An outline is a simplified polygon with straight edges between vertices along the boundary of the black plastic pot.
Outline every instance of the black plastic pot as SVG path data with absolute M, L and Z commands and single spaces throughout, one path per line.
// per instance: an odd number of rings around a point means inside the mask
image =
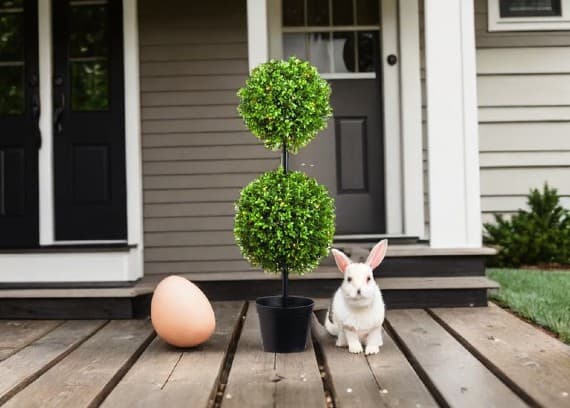
M 283 296 L 269 296 L 256 299 L 256 306 L 259 318 L 261 330 L 264 351 L 268 352 L 283 353 L 301 352 L 306 349 L 314 303 L 312 299 L 301 297 L 287 297 L 287 307 L 283 307 Z

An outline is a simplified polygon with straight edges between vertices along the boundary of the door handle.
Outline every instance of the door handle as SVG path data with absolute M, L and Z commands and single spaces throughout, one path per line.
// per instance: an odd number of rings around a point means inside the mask
M 54 112 L 54 125 L 55 131 L 57 134 L 61 134 L 63 130 L 63 116 L 65 108 L 65 95 L 62 91 L 59 105 L 56 108 Z
M 34 92 L 32 99 L 32 115 L 33 119 L 36 124 L 36 143 L 37 149 L 40 149 L 42 145 L 42 139 L 41 130 L 39 125 L 39 121 L 41 114 L 41 105 L 39 96 L 37 92 Z

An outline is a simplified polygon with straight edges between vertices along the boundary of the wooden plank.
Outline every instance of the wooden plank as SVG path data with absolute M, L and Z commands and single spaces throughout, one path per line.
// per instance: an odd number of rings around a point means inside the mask
M 501 378 L 520 392 L 534 405 L 556 408 L 568 407 L 570 403 L 570 346 L 566 345 L 491 303 L 488 308 L 466 309 L 433 309 L 432 312 L 440 322 L 458 338 L 471 351 L 476 355 Z
M 207 189 L 209 188 L 174 190 L 176 191 L 164 190 L 152 190 L 144 192 L 144 200 L 145 204 L 165 203 L 171 203 L 209 201 L 215 202 L 222 201 L 236 201 L 239 196 L 240 190 L 237 186 L 232 188 Z M 231 227 L 226 229 L 231 229 Z
M 207 91 L 195 91 L 141 92 L 141 104 L 143 107 L 154 106 L 173 106 L 206 105 L 237 104 L 239 100 L 234 90 L 209 90 Z
M 147 148 L 154 147 L 165 147 L 174 146 L 178 147 L 185 146 L 222 146 L 251 145 L 255 140 L 250 133 L 245 131 L 239 132 L 232 131 L 230 132 L 211 132 L 201 133 L 197 132 L 179 133 L 166 134 L 160 133 L 155 134 L 151 133 L 144 133 L 142 139 L 143 147 Z
M 146 120 L 184 119 L 193 119 L 216 118 L 220 119 L 227 118 L 237 118 L 238 116 L 236 105 L 230 105 L 202 106 L 194 106 L 174 107 L 170 106 L 160 107 L 148 107 L 141 110 L 141 119 Z
M 196 119 L 156 120 L 149 121 L 147 120 L 141 122 L 142 133 L 155 133 L 192 132 L 209 132 L 234 131 L 241 132 L 246 130 L 245 126 L 241 118 L 231 118 L 220 120 L 221 119 L 206 118 L 202 119 Z
M 8 400 L 49 369 L 71 352 L 105 323 L 104 321 L 67 321 L 14 355 L 0 363 L 0 405 Z
M 191 160 L 222 160 L 230 158 L 235 160 L 238 159 L 254 159 L 273 158 L 277 157 L 277 153 L 271 152 L 266 149 L 260 144 L 235 146 L 195 147 L 181 147 L 147 148 L 143 149 L 143 158 L 145 162 L 158 161 Z
M 170 91 L 205 90 L 213 89 L 220 90 L 238 90 L 244 83 L 247 77 L 242 74 L 226 74 L 224 75 L 195 75 L 176 77 L 163 76 L 159 77 L 148 77 L 141 81 L 141 92 L 147 92 Z M 233 116 L 237 116 L 234 110 Z
M 323 387 L 317 363 L 312 344 L 303 353 L 277 354 L 263 352 L 261 342 L 259 324 L 255 304 L 251 303 L 249 307 L 246 320 L 233 362 L 221 407 L 246 407 L 250 408 L 261 407 L 325 407 L 325 399 Z
M 180 349 L 169 346 L 163 341 L 157 337 L 102 404 L 102 407 L 127 407 L 131 406 L 144 407 L 162 407 L 189 405 L 195 407 L 205 407 L 211 398 L 228 351 L 234 330 L 242 313 L 243 302 L 218 302 L 213 304 L 216 317 L 216 329 L 214 335 L 202 346 L 192 349 Z
M 40 338 L 53 329 L 62 324 L 62 321 L 42 320 L 5 320 L 0 322 L 0 361 L 2 361 L 26 346 Z
M 235 214 L 235 203 L 231 202 L 207 202 L 185 203 L 172 203 L 146 204 L 144 207 L 144 213 L 145 217 L 168 217 L 191 216 L 227 216 Z M 250 176 L 238 175 L 228 175 L 226 174 L 211 178 L 222 183 L 224 178 L 239 180 L 244 178 L 253 179 L 255 175 Z M 153 177 L 153 183 L 158 185 L 157 180 L 161 179 L 171 182 L 175 180 L 184 183 L 184 177 L 175 176 Z M 190 183 L 192 179 L 199 176 L 188 176 Z M 147 179 L 152 176 L 148 176 Z
M 243 43 L 215 44 L 172 45 L 167 47 L 161 46 L 142 46 L 140 51 L 141 57 L 141 62 L 152 62 L 163 61 L 167 62 L 174 61 L 207 60 L 215 60 L 238 59 L 247 56 L 247 45 L 244 41 Z
M 477 50 L 477 74 L 533 74 L 570 73 L 570 47 L 526 47 L 524 48 L 513 48 L 509 49 L 499 48 L 494 49 L 490 48 Z
M 511 76 L 493 75 L 478 77 L 477 84 L 479 106 L 534 106 L 557 105 L 570 105 L 570 75 L 564 74 L 552 74 L 548 75 L 515 75 Z
M 216 174 L 247 173 L 255 173 L 260 174 L 267 171 L 275 169 L 279 164 L 278 158 L 272 158 L 270 159 L 253 160 L 197 161 L 154 162 L 145 163 L 143 167 L 143 173 L 145 176 L 150 175 L 169 175 Z
M 129 320 L 127 321 L 113 321 L 99 331 L 55 366 L 6 403 L 5 407 L 55 407 L 59 408 L 74 407 L 97 406 L 153 338 L 154 334 L 149 320 Z
M 570 195 L 570 183 L 567 182 L 570 177 L 570 167 L 563 167 L 559 168 L 512 168 L 490 169 L 482 169 L 481 174 L 481 195 L 504 195 L 508 194 L 515 195 L 527 195 L 531 188 L 541 188 L 546 181 L 552 187 L 556 187 L 560 195 Z
M 234 223 L 234 215 L 230 216 L 220 216 L 206 217 L 202 216 L 198 217 L 181 217 L 171 218 L 165 217 L 145 218 L 144 223 L 144 232 L 173 231 L 209 231 L 232 230 Z
M 479 125 L 480 139 L 480 152 L 495 151 L 502 151 L 506 152 L 517 151 L 543 151 L 570 150 L 570 140 L 567 136 L 570 132 L 570 123 L 566 122 L 552 123 L 537 122 L 533 123 L 488 123 Z
M 141 64 L 141 78 L 156 76 L 204 75 L 239 74 L 248 75 L 248 65 L 247 58 L 240 58 L 238 59 L 217 60 L 215 61 L 210 60 L 188 61 L 154 62 L 149 62 Z M 235 42 L 241 42 L 244 40 L 240 39 Z
M 478 123 L 509 122 L 567 122 L 570 117 L 570 106 L 529 107 L 511 106 L 505 107 L 479 107 Z
M 182 175 L 146 176 L 143 183 L 145 190 L 183 189 L 196 188 L 232 188 L 246 185 L 254 179 L 259 176 L 259 173 L 228 173 L 226 174 L 194 175 Z M 147 205 L 145 209 L 151 207 Z M 218 215 L 225 215 L 223 214 L 215 214 Z
M 514 168 L 555 167 L 566 167 L 570 165 L 570 151 L 552 151 L 548 152 L 485 152 L 480 154 L 480 164 L 481 168 Z
M 313 321 L 312 330 L 322 351 L 326 366 L 334 391 L 334 399 L 337 406 L 380 407 L 438 407 L 436 402 L 399 349 L 388 334 L 384 332 L 384 343 L 379 354 L 371 356 L 357 355 L 350 354 L 346 348 L 339 348 L 335 346 L 335 338 L 329 335 L 315 317 Z
M 525 403 L 458 342 L 423 310 L 393 310 L 388 312 L 389 327 L 397 342 L 408 356 L 408 360 L 414 362 L 416 370 L 421 375 L 436 398 L 449 406 L 466 408 L 473 407 L 526 407 Z

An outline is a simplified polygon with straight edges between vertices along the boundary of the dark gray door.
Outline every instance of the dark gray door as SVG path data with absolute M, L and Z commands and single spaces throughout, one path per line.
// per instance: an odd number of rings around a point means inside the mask
M 380 89 L 378 79 L 331 80 L 334 116 L 329 122 L 328 127 L 310 144 L 291 159 L 292 167 L 301 170 L 314 177 L 327 187 L 336 201 L 336 234 L 368 234 L 385 232 L 385 217 L 382 132 Z
M 52 2 L 54 57 L 54 154 L 55 234 L 57 240 L 123 240 L 127 238 L 125 142 L 124 131 L 124 102 L 122 12 L 122 0 L 76 0 Z
M 38 152 L 41 142 L 38 124 L 40 111 L 38 67 L 37 0 L 0 0 L 0 248 L 29 247 L 38 246 L 39 235 L 38 220 Z

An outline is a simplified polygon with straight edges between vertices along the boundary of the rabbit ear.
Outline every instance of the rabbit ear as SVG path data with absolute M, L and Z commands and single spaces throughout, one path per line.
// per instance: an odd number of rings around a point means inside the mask
M 343 252 L 336 249 L 331 249 L 332 254 L 339 269 L 342 273 L 344 273 L 346 269 L 352 262 L 350 258 L 343 253 Z
M 387 240 L 383 240 L 376 244 L 373 248 L 370 253 L 365 263 L 370 266 L 373 270 L 381 263 L 385 256 L 387 251 L 388 244 Z

